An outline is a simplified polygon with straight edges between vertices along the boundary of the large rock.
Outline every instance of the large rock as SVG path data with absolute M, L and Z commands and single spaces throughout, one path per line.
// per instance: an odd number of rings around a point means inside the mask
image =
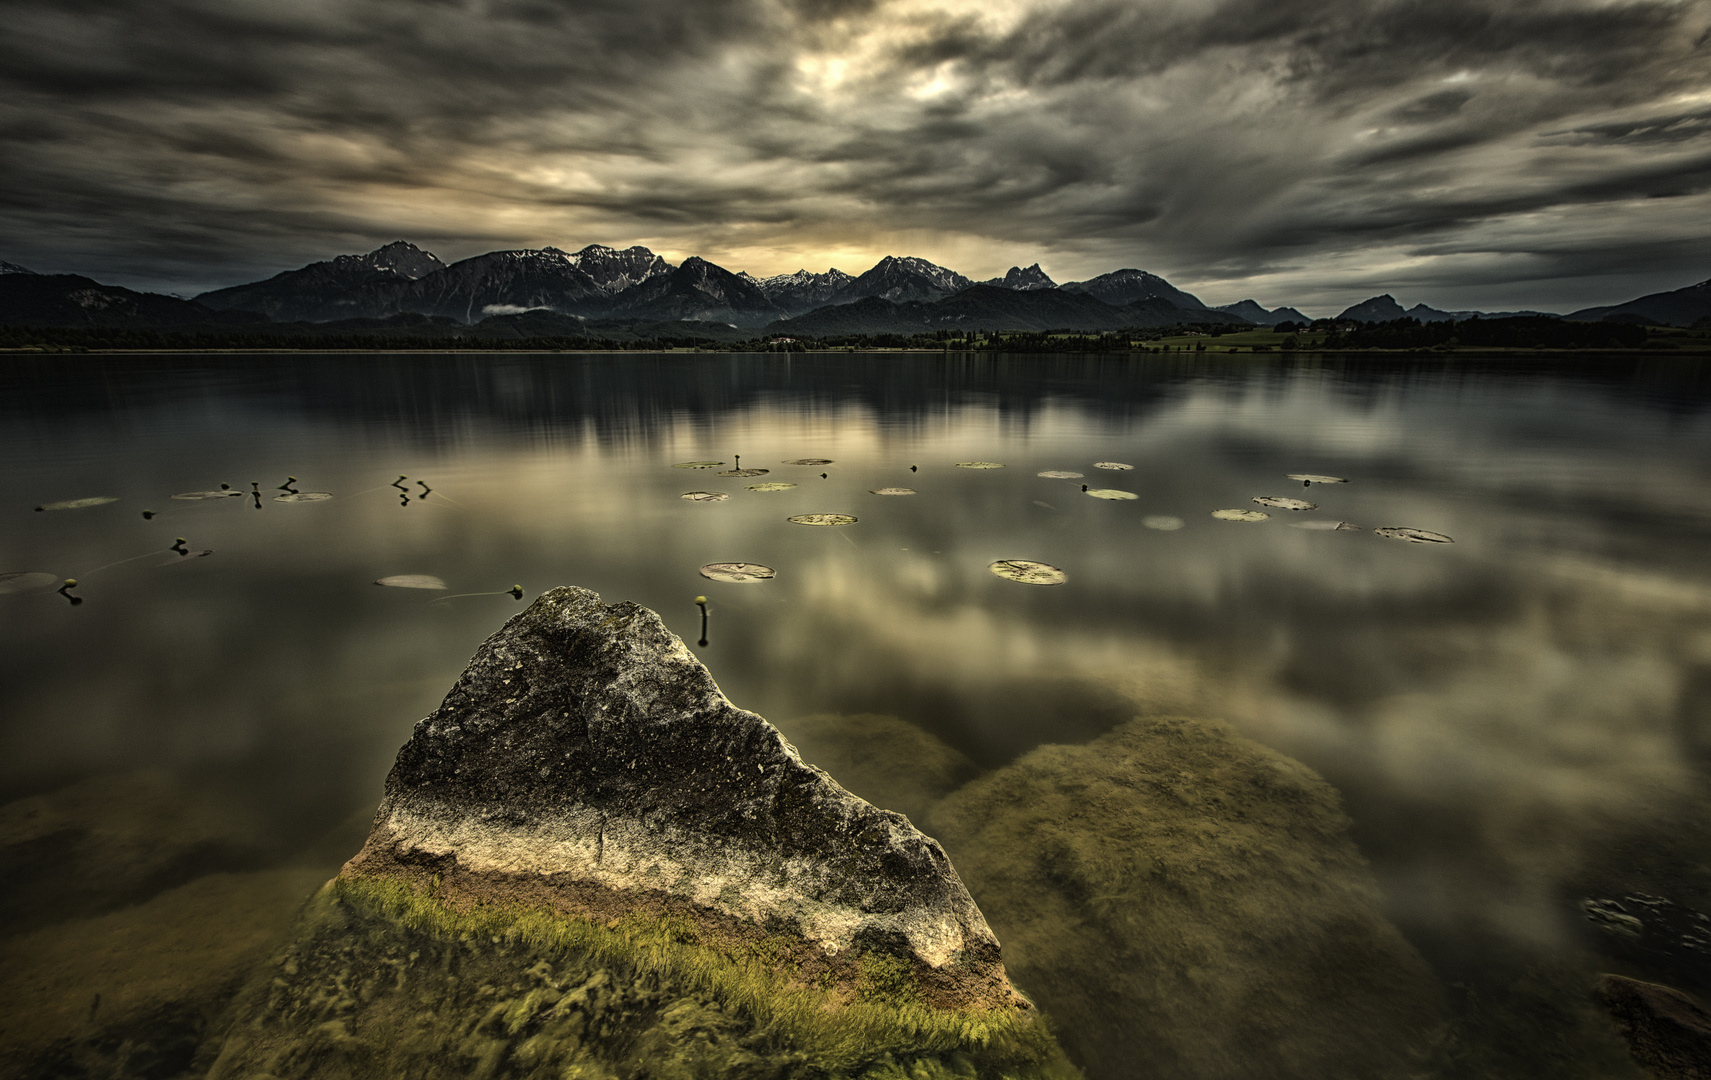
M 1711 1080 L 1711 1012 L 1688 995 L 1666 986 L 1615 975 L 1605 975 L 1600 981 L 1596 992 L 1628 1043 L 1633 1056 L 1661 1080 Z
M 952 852 L 1006 943 L 1006 965 L 1048 1014 L 1063 1017 L 1063 1045 L 1094 1080 L 1357 1080 L 1421 1075 L 1445 1015 L 1434 975 L 1385 915 L 1378 887 L 1352 841 L 1336 792 L 1305 766 L 1208 721 L 1149 716 L 1133 720 L 1086 745 L 1046 745 L 953 793 L 927 819 Z
M 603 919 L 639 912 L 689 919 L 703 940 L 737 944 L 782 932 L 799 938 L 809 952 L 796 957 L 802 976 L 855 989 L 864 955 L 879 954 L 909 964 L 929 1005 L 946 1009 L 1019 1005 L 1000 964 L 998 943 L 937 842 L 917 831 L 903 815 L 866 804 L 810 764 L 765 720 L 726 701 L 707 671 L 651 611 L 629 602 L 608 606 L 586 589 L 560 588 L 543 596 L 485 643 L 436 712 L 421 722 L 398 756 L 370 837 L 342 876 L 400 880 L 427 887 L 448 904 L 544 905 L 565 914 Z
M 863 1077 L 878 1080 L 990 1077 L 1079 1079 L 1030 1003 L 1010 989 L 993 935 L 940 847 L 900 814 L 871 806 L 807 763 L 766 720 L 729 704 L 703 668 L 652 611 L 566 587 L 544 595 L 483 645 L 440 709 L 420 723 L 398 758 L 366 844 L 309 906 L 286 950 L 252 977 L 216 1040 L 204 1045 L 197 1063 L 211 1079 L 430 1080 L 470 1077 Z

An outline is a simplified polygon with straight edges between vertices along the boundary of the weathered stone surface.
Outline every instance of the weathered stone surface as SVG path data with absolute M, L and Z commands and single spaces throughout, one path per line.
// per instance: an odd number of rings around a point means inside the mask
M 457 907 L 481 901 L 520 902 L 606 919 L 638 911 L 693 920 L 705 940 L 741 940 L 762 935 L 795 934 L 822 953 L 834 980 L 868 952 L 905 958 L 913 965 L 928 1004 L 942 1008 L 1018 1004 L 1000 965 L 998 943 L 937 842 L 917 831 L 903 815 L 874 808 L 804 761 L 773 726 L 724 699 L 710 675 L 653 612 L 629 602 L 608 606 L 587 589 L 563 588 L 547 593 L 485 642 L 437 712 L 422 721 L 399 754 L 368 842 L 342 873 L 348 877 L 403 878 Z
M 1711 1013 L 1689 996 L 1669 987 L 1615 975 L 1605 975 L 1599 982 L 1597 994 L 1615 1020 L 1635 1058 L 1662 1080 L 1711 1080 Z

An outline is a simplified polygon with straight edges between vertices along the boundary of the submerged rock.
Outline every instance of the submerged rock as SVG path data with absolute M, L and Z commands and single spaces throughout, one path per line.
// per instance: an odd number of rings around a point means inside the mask
M 52 793 L 28 797 L 0 807 L 0 927 L 0 937 L 21 933 L 62 920 L 91 916 L 134 904 L 209 872 L 249 869 L 260 864 L 268 853 L 254 831 L 227 805 L 187 789 L 162 773 L 144 772 L 91 779 Z
M 1711 1013 L 1690 996 L 1669 987 L 1615 975 L 1605 975 L 1600 981 L 1596 992 L 1628 1043 L 1632 1055 L 1661 1080 L 1706 1080 L 1711 1077 Z
M 1030 1004 L 1010 987 L 994 936 L 939 845 L 902 816 L 865 803 L 802 758 L 772 725 L 726 700 L 706 670 L 651 611 L 630 603 L 606 605 L 585 589 L 552 590 L 486 641 L 444 701 L 401 749 L 366 844 L 316 900 L 281 963 L 247 991 L 211 1076 L 716 1075 L 1074 1075 Z
M 1444 1015 L 1433 972 L 1384 915 L 1378 887 L 1351 840 L 1336 792 L 1307 767 L 1207 721 L 1140 717 L 1083 746 L 1047 745 L 949 795 L 928 816 L 1006 942 L 1006 964 L 1048 1013 L 1064 1017 L 1063 1044 L 1095 1080 L 1130 1077 L 1160 1080 L 1418 1076 Z

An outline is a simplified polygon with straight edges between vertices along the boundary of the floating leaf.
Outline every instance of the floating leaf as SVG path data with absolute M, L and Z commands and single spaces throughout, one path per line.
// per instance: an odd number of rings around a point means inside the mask
M 1386 527 L 1373 530 L 1376 534 L 1383 537 L 1417 543 L 1448 544 L 1454 543 L 1453 539 L 1441 533 L 1402 527 Z
M 1115 501 L 1137 500 L 1139 496 L 1137 494 L 1117 489 L 1097 489 L 1089 488 L 1084 493 L 1089 496 L 1096 498 Z
M 12 572 L 0 574 L 0 594 L 18 594 L 38 591 L 53 587 L 63 580 L 56 575 L 44 572 Z
M 781 462 L 785 464 L 804 466 L 825 466 L 833 463 L 832 459 L 812 458 L 803 458 Z
M 794 483 L 786 482 L 767 482 L 763 483 L 747 485 L 746 490 L 760 492 L 774 492 L 792 489 L 798 486 Z
M 93 497 L 61 501 L 36 506 L 35 511 L 49 511 L 79 509 L 110 503 L 117 501 L 117 497 Z
M 871 493 L 878 495 L 889 496 L 900 496 L 918 494 L 916 489 L 905 487 L 886 487 L 878 489 L 870 489 Z
M 763 565 L 743 562 L 721 562 L 707 564 L 701 567 L 699 572 L 702 576 L 716 581 L 738 583 L 760 581 L 770 579 L 776 575 L 774 569 Z
M 231 497 L 240 497 L 246 493 L 235 490 L 226 490 L 196 491 L 175 494 L 169 497 L 176 500 L 207 500 Z
M 989 564 L 988 570 L 995 575 L 1005 579 L 1027 584 L 1047 586 L 1060 585 L 1068 581 L 1068 576 L 1065 571 L 1045 563 L 1028 560 L 1000 560 Z
M 1311 521 L 1289 522 L 1289 526 L 1293 528 L 1315 531 L 1361 531 L 1360 527 L 1345 521 L 1315 520 Z
M 722 461 L 694 461 L 674 464 L 672 467 L 682 469 L 702 469 L 718 467 L 726 463 Z
M 792 523 L 814 526 L 840 526 L 854 524 L 858 519 L 854 516 L 830 513 L 817 513 L 793 516 L 786 519 Z
M 1286 478 L 1307 483 L 1331 484 L 1348 482 L 1346 478 L 1316 474 L 1286 474 Z
M 423 574 L 406 574 L 384 577 L 375 581 L 375 585 L 400 588 L 443 590 L 447 588 L 446 582 L 436 576 Z
M 1261 511 L 1242 509 L 1221 509 L 1212 512 L 1212 517 L 1223 520 L 1242 522 L 1256 522 L 1270 519 L 1270 515 Z
M 1265 496 L 1261 497 L 1254 497 L 1251 501 L 1264 506 L 1294 511 L 1301 511 L 1317 509 L 1317 504 L 1303 500 L 1284 497 Z
M 771 470 L 765 469 L 757 469 L 737 468 L 722 471 L 714 475 L 722 477 L 745 478 L 765 475 Z
M 1131 471 L 1134 467 L 1133 465 L 1124 463 L 1109 461 L 1093 462 L 1093 467 L 1105 470 L 1116 471 Z
M 1036 474 L 1038 477 L 1056 479 L 1079 479 L 1084 478 L 1084 473 L 1065 470 L 1046 470 Z
M 679 498 L 690 501 L 707 502 L 719 502 L 728 500 L 729 494 L 721 492 L 694 491 L 683 493 Z
M 1156 515 L 1143 518 L 1142 524 L 1147 528 L 1162 531 L 1174 531 L 1183 528 L 1185 524 L 1182 518 L 1166 515 Z
M 984 461 L 955 462 L 956 467 L 972 469 L 996 469 L 1005 467 L 1004 464 Z
M 288 503 L 297 503 L 323 501 L 333 498 L 332 492 L 294 492 L 290 493 L 274 496 L 273 501 Z

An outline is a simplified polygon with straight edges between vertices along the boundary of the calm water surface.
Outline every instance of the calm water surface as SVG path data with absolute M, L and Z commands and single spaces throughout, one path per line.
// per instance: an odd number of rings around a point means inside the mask
M 710 645 L 698 651 L 731 700 L 780 724 L 815 713 L 902 717 L 993 769 L 1044 743 L 1083 743 L 1137 713 L 1211 717 L 1312 767 L 1340 790 L 1394 920 L 1449 987 L 1473 985 L 1497 953 L 1693 982 L 1692 964 L 1649 968 L 1585 929 L 1579 898 L 1638 890 L 1700 908 L 1711 902 L 1702 802 L 1711 722 L 1711 374 L 1689 363 L 1480 362 L 881 355 L 366 356 L 7 359 L 0 368 L 0 569 L 79 578 L 76 607 L 50 589 L 0 597 L 0 802 L 36 796 L 90 780 L 151 771 L 222 800 L 281 852 L 360 833 L 398 745 L 441 698 L 479 642 L 522 605 L 500 590 L 575 584 L 653 608 L 687 641 L 699 636 L 696 594 L 710 597 Z M 1034 588 L 993 577 L 989 562 L 1040 559 L 1068 572 L 1064 587 Z M 1271 494 L 1320 504 L 1249 525 L 1210 516 Z M 763 562 L 778 574 L 763 584 L 715 584 L 696 571 L 711 561 Z M 731 480 L 672 464 L 737 456 L 767 476 Z M 1454 545 L 1405 544 L 1373 535 L 1383 525 L 1451 535 Z M 377 577 L 432 573 L 446 593 L 374 587 Z M 856 515 L 847 528 L 802 528 L 784 519 L 813 511 Z M 273 502 L 288 474 L 327 502 Z M 169 497 L 224 483 L 247 495 L 199 503 Z M 98 495 L 115 503 L 36 513 L 37 505 Z M 1133 491 L 1133 502 L 1086 498 L 1080 484 Z M 1361 532 L 1289 528 L 1307 520 L 1353 522 Z M 1302 490 L 1297 471 L 1350 479 Z M 729 492 L 721 504 L 681 500 L 695 489 Z M 796 488 L 757 494 L 744 485 L 777 479 Z M 918 488 L 914 497 L 873 496 L 886 485 Z M 1039 478 L 1040 470 L 1077 470 L 1086 480 Z M 205 559 L 167 551 L 178 536 Z

